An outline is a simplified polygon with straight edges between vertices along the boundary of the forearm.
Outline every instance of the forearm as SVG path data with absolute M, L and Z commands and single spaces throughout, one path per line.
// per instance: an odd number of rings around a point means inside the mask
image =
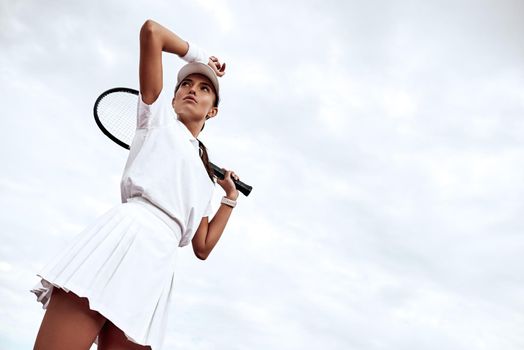
M 218 210 L 215 214 L 212 220 L 209 222 L 207 234 L 205 240 L 205 256 L 209 255 L 212 250 L 215 246 L 219 240 L 224 231 L 228 221 L 234 209 L 224 204 L 221 204 Z
M 197 233 L 196 247 L 198 247 L 199 254 L 196 255 L 205 260 L 219 240 L 233 211 L 233 208 L 223 203 L 222 203 L 211 221 L 206 225 L 201 233 Z M 239 194 L 237 190 L 226 194 L 226 198 L 236 200 Z

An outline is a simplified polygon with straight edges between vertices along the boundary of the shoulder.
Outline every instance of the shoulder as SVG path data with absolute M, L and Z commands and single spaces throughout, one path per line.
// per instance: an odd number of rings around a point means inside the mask
M 141 93 L 139 93 L 137 113 L 138 119 L 138 128 L 145 128 L 156 127 L 170 123 L 176 116 L 171 101 L 172 99 L 168 91 L 162 90 L 155 100 L 151 103 L 147 104 Z

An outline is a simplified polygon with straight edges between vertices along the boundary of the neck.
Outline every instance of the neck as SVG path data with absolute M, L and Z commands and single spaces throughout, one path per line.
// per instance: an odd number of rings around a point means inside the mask
M 205 122 L 205 120 L 199 121 L 191 121 L 185 122 L 187 121 L 180 120 L 186 127 L 195 138 L 198 138 L 198 136 L 201 130 L 203 125 Z

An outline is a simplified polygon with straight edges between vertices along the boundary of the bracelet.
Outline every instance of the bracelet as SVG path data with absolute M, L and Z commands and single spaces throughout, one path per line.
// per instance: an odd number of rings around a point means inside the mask
M 221 201 L 221 203 L 226 205 L 232 208 L 234 208 L 235 207 L 237 202 L 234 200 L 232 200 L 224 196 Z
M 201 48 L 195 44 L 190 44 L 190 43 L 186 41 L 188 45 L 188 50 L 187 52 L 184 56 L 180 57 L 185 61 L 189 63 L 192 62 L 198 62 L 206 64 L 208 64 L 209 60 L 209 55 Z

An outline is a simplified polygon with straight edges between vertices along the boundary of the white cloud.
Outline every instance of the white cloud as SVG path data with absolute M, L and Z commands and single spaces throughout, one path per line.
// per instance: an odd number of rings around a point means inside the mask
M 384 96 L 386 112 L 390 116 L 398 118 L 404 118 L 408 119 L 416 113 L 417 109 L 416 102 L 414 96 L 405 91 L 399 90 L 395 90 L 391 91 L 387 91 Z
M 0 271 L 2 272 L 6 272 L 6 273 L 12 270 L 12 265 L 9 263 L 4 261 L 0 261 Z
M 233 12 L 232 12 L 228 1 L 224 0 L 197 0 L 198 5 L 215 19 L 215 20 L 222 32 L 227 33 L 234 29 L 235 29 Z M 206 29 L 210 29 L 210 26 L 206 24 L 202 24 Z
M 110 66 L 114 64 L 116 62 L 117 56 L 116 52 L 109 47 L 108 47 L 101 42 L 99 42 L 97 46 L 98 52 L 100 56 L 104 62 L 105 63 Z

